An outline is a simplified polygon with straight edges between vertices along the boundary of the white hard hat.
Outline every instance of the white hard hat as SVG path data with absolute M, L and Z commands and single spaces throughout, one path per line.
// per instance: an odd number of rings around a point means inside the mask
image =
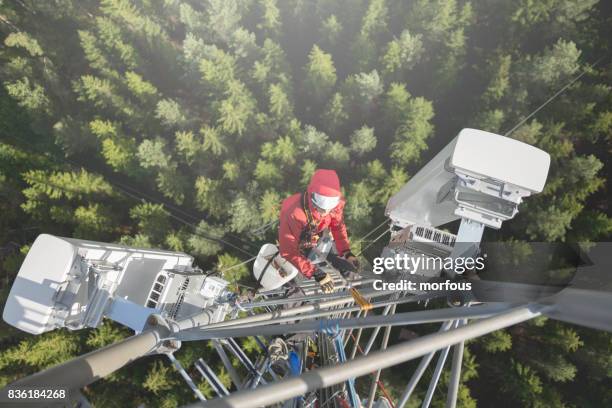
M 340 200 L 340 196 L 326 196 L 312 192 L 312 201 L 314 205 L 326 211 L 330 211 L 337 206 Z

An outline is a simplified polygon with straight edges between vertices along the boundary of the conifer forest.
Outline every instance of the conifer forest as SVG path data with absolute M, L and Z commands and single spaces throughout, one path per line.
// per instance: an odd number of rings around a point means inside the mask
M 223 270 L 251 258 L 265 242 L 276 242 L 280 201 L 304 189 L 316 168 L 336 169 L 346 198 L 345 217 L 354 251 L 365 244 L 358 239 L 383 221 L 386 201 L 463 128 L 473 127 L 502 135 L 567 84 L 566 89 L 510 135 L 551 154 L 551 167 L 545 190 L 524 202 L 518 215 L 498 231 L 488 230 L 483 239 L 556 242 L 607 241 L 612 233 L 612 220 L 609 207 L 612 141 L 612 1 L 601 0 L 0 0 L 0 304 L 4 305 L 13 280 L 33 240 L 41 233 L 187 252 L 203 270 Z M 539 318 L 466 343 L 458 407 L 612 407 L 612 334 Z M 99 328 L 76 331 L 61 329 L 33 337 L 0 321 L 0 388 L 14 380 L 129 336 L 131 331 L 108 320 Z M 194 396 L 168 360 L 150 355 L 85 388 L 82 392 L 95 407 L 177 407 L 194 401 Z M 186 368 L 202 356 L 229 386 L 230 378 L 207 341 L 184 343 L 177 357 Z M 412 361 L 384 371 L 381 379 L 392 398 L 397 400 L 417 363 Z M 248 290 L 252 266 L 246 263 L 223 274 L 236 292 Z M 419 406 L 427 388 L 421 383 L 409 407 Z M 365 259 L 379 255 L 384 239 L 364 252 Z M 407 330 L 393 329 L 389 342 L 398 343 Z M 446 394 L 436 393 L 431 406 L 444 407 Z M 241 341 L 247 353 L 258 353 L 254 340 Z M 215 394 L 204 381 L 198 385 L 207 398 Z M 357 381 L 358 392 L 368 393 L 369 381 Z M 442 388 L 450 376 L 446 370 L 441 377 Z

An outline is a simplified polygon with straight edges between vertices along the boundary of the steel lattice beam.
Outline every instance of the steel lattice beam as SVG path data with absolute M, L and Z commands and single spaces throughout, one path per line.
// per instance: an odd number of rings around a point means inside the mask
M 202 403 L 190 404 L 189 408 L 203 407 L 210 408 L 245 408 L 265 406 L 290 399 L 318 389 L 328 387 L 345 381 L 352 377 L 360 376 L 423 356 L 435 350 L 451 346 L 465 340 L 480 336 L 533 318 L 541 315 L 542 306 L 536 305 L 523 305 L 453 330 L 432 334 L 401 344 L 390 347 L 386 350 L 374 352 L 367 356 L 361 357 L 333 367 L 327 367 L 313 371 L 253 390 L 241 391 L 224 398 Z

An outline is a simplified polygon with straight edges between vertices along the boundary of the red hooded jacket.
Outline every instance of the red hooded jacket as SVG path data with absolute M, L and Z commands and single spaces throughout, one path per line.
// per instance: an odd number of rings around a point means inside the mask
M 321 232 L 327 228 L 329 228 L 334 239 L 337 251 L 340 255 L 344 255 L 350 248 L 345 224 L 343 218 L 343 209 L 346 201 L 342 198 L 339 203 L 329 214 L 322 216 L 312 204 L 310 196 L 313 192 L 327 196 L 341 196 L 340 183 L 337 173 L 333 170 L 320 169 L 314 173 L 308 186 L 306 201 L 316 225 L 316 232 Z M 302 274 L 308 278 L 312 277 L 316 268 L 299 250 L 301 233 L 307 226 L 307 216 L 302 206 L 302 193 L 296 193 L 283 201 L 280 214 L 279 239 L 279 247 L 280 255 L 298 268 Z

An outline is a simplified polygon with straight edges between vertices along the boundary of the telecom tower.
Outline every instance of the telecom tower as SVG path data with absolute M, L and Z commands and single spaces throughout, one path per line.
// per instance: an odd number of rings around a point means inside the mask
M 146 354 L 166 354 L 194 394 L 193 407 L 327 406 L 404 407 L 437 352 L 438 360 L 422 406 L 428 407 L 452 347 L 451 375 L 447 393 L 447 408 L 456 406 L 464 341 L 537 317 L 544 316 L 612 332 L 612 295 L 595 282 L 610 284 L 609 273 L 597 271 L 598 255 L 607 248 L 591 250 L 589 265 L 583 260 L 566 284 L 523 283 L 505 279 L 492 281 L 478 276 L 464 276 L 457 269 L 421 268 L 409 272 L 392 268 L 379 275 L 364 272 L 359 279 L 347 280 L 328 266 L 335 279 L 336 292 L 323 295 L 314 281 L 298 280 L 300 292 L 289 297 L 282 285 L 296 276 L 290 267 L 281 284 L 267 283 L 252 300 L 242 301 L 227 289 L 227 282 L 193 266 L 193 258 L 185 253 L 132 248 L 120 245 L 64 238 L 41 234 L 30 249 L 12 287 L 3 315 L 5 322 L 34 335 L 63 327 L 73 330 L 98 326 L 104 316 L 132 329 L 134 336 L 12 383 L 0 392 L 3 399 L 11 389 L 52 387 L 68 389 L 72 400 L 88 405 L 78 390 Z M 390 231 L 390 240 L 380 255 L 384 259 L 424 257 L 436 259 L 457 259 L 481 255 L 481 239 L 485 227 L 496 229 L 516 215 L 523 198 L 543 191 L 551 159 L 546 152 L 513 139 L 474 129 L 463 129 L 458 135 L 387 202 L 388 228 L 375 241 Z M 172 356 L 184 341 L 211 341 L 233 382 L 228 390 L 202 358 L 196 362 L 195 371 L 208 382 L 219 398 L 207 401 L 186 369 Z M 382 369 L 417 358 L 422 358 L 398 402 L 375 397 Z M 469 282 L 474 290 L 376 290 L 376 283 L 407 280 L 432 283 Z M 439 322 L 438 332 L 387 347 L 391 327 Z M 254 336 L 261 349 L 261 357 L 253 362 L 234 339 Z M 275 258 L 269 246 L 264 246 L 255 264 L 256 269 L 265 263 L 281 271 L 283 260 Z M 354 378 L 375 373 L 368 395 L 357 395 Z M 230 354 L 239 359 L 248 374 L 241 377 L 230 361 Z M 418 302 L 421 310 L 395 313 L 399 305 Z M 461 221 L 456 234 L 438 228 L 457 219 Z M 448 308 L 428 308 L 430 299 L 447 299 Z M 373 329 L 363 350 L 359 344 L 364 329 Z M 380 350 L 372 350 L 379 336 L 383 336 Z

